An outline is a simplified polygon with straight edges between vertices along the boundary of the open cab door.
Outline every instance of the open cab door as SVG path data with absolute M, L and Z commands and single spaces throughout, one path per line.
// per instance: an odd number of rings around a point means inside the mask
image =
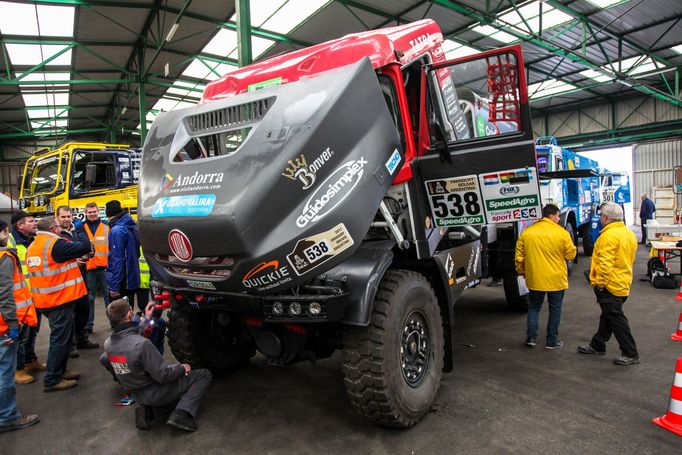
M 482 229 L 470 227 L 496 223 L 523 222 L 541 217 L 539 192 L 534 145 L 523 60 L 520 46 L 512 46 L 467 57 L 428 65 L 423 73 L 427 90 L 422 115 L 428 125 L 431 146 L 412 162 L 414 178 L 410 190 L 415 206 L 424 210 L 420 213 L 415 213 L 413 219 L 424 225 L 424 230 L 415 227 L 415 238 L 419 257 L 431 257 L 441 238 L 451 228 L 462 228 L 470 233 Z

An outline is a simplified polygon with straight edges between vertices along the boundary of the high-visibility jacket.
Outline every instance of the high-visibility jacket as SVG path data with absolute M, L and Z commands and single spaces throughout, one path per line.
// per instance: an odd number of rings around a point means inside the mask
M 149 266 L 145 258 L 141 246 L 140 249 L 139 263 L 140 275 L 140 289 L 150 289 L 150 271 Z
M 633 279 L 633 271 L 637 245 L 637 239 L 634 233 L 621 221 L 608 223 L 601 231 L 593 250 L 590 272 L 590 281 L 593 286 L 606 288 L 611 294 L 621 297 L 628 297 Z
M 13 284 L 13 291 L 16 308 L 17 319 L 20 325 L 25 324 L 31 326 L 37 326 L 37 314 L 31 297 L 31 293 L 27 285 L 18 263 L 18 258 L 13 254 L 6 250 L 0 250 L 0 260 L 7 256 L 11 257 L 14 263 Z M 9 328 L 0 313 L 0 333 L 6 333 Z
M 32 244 L 28 248 L 26 260 L 34 303 L 37 309 L 47 309 L 56 307 L 75 300 L 87 294 L 87 290 L 76 259 L 59 263 L 54 261 L 52 253 L 53 247 L 60 237 L 52 233 L 44 232 L 39 232 Z
M 568 288 L 568 273 L 566 261 L 575 258 L 577 250 L 571 239 L 567 230 L 562 226 L 548 218 L 544 218 L 525 229 L 518 238 L 516 245 L 515 257 L 516 269 L 519 274 L 524 274 L 527 286 L 530 290 L 547 292 L 564 290 Z
M 28 270 L 26 266 L 26 257 L 27 247 L 23 244 L 17 244 L 14 236 L 10 233 L 8 240 L 8 247 L 17 251 L 17 254 L 21 268 L 21 271 L 30 290 L 30 284 L 28 278 Z
M 92 270 L 103 267 L 106 267 L 108 263 L 107 259 L 109 251 L 108 240 L 109 230 L 109 226 L 104 223 L 105 222 L 100 221 L 94 236 L 87 225 L 84 228 L 88 236 L 91 243 L 94 247 L 94 256 L 88 260 L 87 265 L 86 263 L 87 270 Z

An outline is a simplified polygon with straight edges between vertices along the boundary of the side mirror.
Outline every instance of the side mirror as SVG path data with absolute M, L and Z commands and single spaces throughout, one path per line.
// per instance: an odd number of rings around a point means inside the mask
M 97 166 L 94 164 L 87 164 L 85 167 L 85 183 L 89 185 L 91 185 L 95 183 L 96 179 L 96 172 Z

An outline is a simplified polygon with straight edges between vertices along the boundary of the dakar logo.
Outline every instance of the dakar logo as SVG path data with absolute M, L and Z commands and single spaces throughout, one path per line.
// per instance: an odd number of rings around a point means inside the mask
M 284 176 L 292 180 L 299 180 L 302 184 L 304 190 L 308 189 L 316 182 L 316 174 L 322 167 L 333 155 L 335 152 L 328 147 L 309 165 L 303 154 L 293 160 L 288 160 L 289 165 L 282 174 Z
M 288 268 L 285 266 L 279 267 L 279 261 L 275 260 L 272 261 L 259 263 L 243 276 L 242 281 L 243 285 L 247 288 L 265 289 L 276 286 L 283 282 L 290 281 Z

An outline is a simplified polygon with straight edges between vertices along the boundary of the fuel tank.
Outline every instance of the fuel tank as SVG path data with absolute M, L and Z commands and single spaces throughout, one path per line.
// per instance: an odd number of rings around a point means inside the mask
M 265 88 L 233 97 L 159 115 L 152 126 L 144 146 L 140 180 L 138 216 L 140 239 L 155 278 L 174 287 L 192 287 L 206 291 L 241 291 L 266 294 L 297 286 L 333 267 L 354 253 L 366 234 L 387 189 L 403 162 L 403 152 L 397 130 L 370 62 L 365 58 L 352 65 L 302 81 Z

